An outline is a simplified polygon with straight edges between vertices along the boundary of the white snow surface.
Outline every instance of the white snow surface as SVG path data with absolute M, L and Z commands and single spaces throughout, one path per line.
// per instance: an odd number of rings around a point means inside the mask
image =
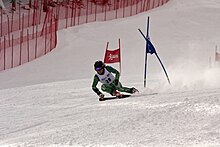
M 58 47 L 50 53 L 31 62 L 15 68 L 0 73 L 0 147 L 7 147 L 123 147 L 216 147 L 220 147 L 220 70 L 214 62 L 215 46 L 220 44 L 220 0 L 171 0 L 168 4 L 150 11 L 142 13 L 132 17 L 104 22 L 97 22 L 86 24 L 63 30 L 58 31 Z M 117 48 L 118 38 L 121 38 L 122 56 L 122 74 L 120 79 L 124 86 L 130 87 L 135 86 L 141 92 L 129 98 L 99 102 L 96 94 L 92 91 L 91 86 L 94 74 L 93 65 L 96 60 L 103 59 L 106 43 L 110 41 L 110 48 Z M 145 33 L 146 25 L 146 19 L 150 15 L 150 34 L 151 40 L 166 68 L 172 84 L 169 85 L 158 61 L 154 55 L 148 55 L 148 73 L 147 88 L 143 88 L 143 82 L 145 43 L 137 28 L 141 28 Z M 211 65 L 209 60 L 211 57 Z M 113 65 L 117 68 L 117 64 Z

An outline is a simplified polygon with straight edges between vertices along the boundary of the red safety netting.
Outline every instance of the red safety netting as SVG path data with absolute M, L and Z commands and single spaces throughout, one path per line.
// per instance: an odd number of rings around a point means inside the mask
M 57 41 L 57 20 L 53 17 L 52 12 L 48 11 L 48 12 L 45 16 L 45 20 L 43 24 L 37 23 L 31 27 L 26 27 L 19 31 L 15 31 L 6 36 L 0 38 L 0 70 L 4 70 L 7 69 L 12 68 L 30 61 L 44 55 L 49 52 L 56 47 Z
M 138 13 L 152 9 L 160 6 L 168 2 L 170 0 L 34 0 L 34 4 L 30 1 L 26 4 L 13 4 L 13 7 L 9 6 L 6 8 L 14 10 L 6 13 L 1 10 L 0 17 L 0 70 L 9 69 L 30 61 L 44 55 L 49 52 L 56 47 L 57 41 L 57 30 L 82 24 L 97 21 L 103 21 L 126 17 L 138 14 Z

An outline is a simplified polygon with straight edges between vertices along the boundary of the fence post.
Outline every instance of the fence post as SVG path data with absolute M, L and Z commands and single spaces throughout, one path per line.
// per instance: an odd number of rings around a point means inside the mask
M 9 43 L 10 41 L 10 34 L 9 36 L 10 32 L 10 29 L 9 16 L 7 15 L 8 28 L 8 37 Z M 10 43 L 9 44 L 10 47 Z
M 79 8 L 78 17 L 78 26 L 80 23 L 80 18 L 81 12 L 81 8 Z
M 66 5 L 65 10 L 66 23 L 66 29 L 68 26 L 68 7 Z
M 28 58 L 30 58 L 29 53 L 29 29 L 27 29 L 27 50 L 28 62 L 31 60 Z
M 47 52 L 47 26 L 45 29 L 45 55 Z
M 73 15 L 74 5 L 74 1 L 72 1 L 72 5 L 71 18 L 71 28 L 73 25 Z
M 5 56 L 6 44 L 6 39 L 4 35 L 4 53 L 3 57 L 4 55 L 3 59 L 4 63 L 4 68 L 3 68 L 5 71 L 5 63 L 6 65 L 5 60 Z
M 22 40 L 23 42 L 22 37 L 22 30 L 20 33 L 20 54 L 19 61 L 19 65 L 21 65 L 21 58 L 22 50 L 21 52 L 22 48 Z
M 11 59 L 12 57 L 11 64 L 11 68 L 13 68 L 13 61 L 14 63 L 13 58 L 14 54 L 13 56 L 14 52 L 13 54 L 14 50 L 14 37 L 12 33 L 12 55 Z
M 49 12 L 51 11 L 47 11 L 45 16 L 43 25 L 41 33 L 42 36 L 43 34 L 43 32 L 45 28 L 45 25 L 47 27 L 46 23 L 47 24 L 48 23 L 47 20 L 49 16 Z
M 77 13 L 76 9 L 76 5 L 75 3 L 73 9 L 74 7 L 74 19 L 73 26 L 77 25 L 76 24 L 76 15 Z
M 41 19 L 42 11 L 42 7 L 40 7 L 40 11 L 38 23 L 39 25 L 41 23 Z
M 136 0 L 136 14 L 138 14 L 138 0 Z
M 1 37 L 3 34 L 2 30 L 3 32 L 3 26 L 2 28 L 3 24 L 3 10 L 1 8 Z
M 37 51 L 38 37 L 38 24 L 36 24 L 36 36 L 34 37 L 36 37 L 35 41 L 36 39 L 35 48 L 35 60 L 37 57 Z
M 97 5 L 95 5 L 95 22 L 97 19 Z
M 1 54 L 2 48 L 1 37 L 0 38 L 0 56 Z M 0 72 L 1 70 L 1 63 L 0 65 Z M 0 61 L 1 61 L 1 60 L 0 59 Z
M 116 20 L 118 17 L 118 9 L 120 8 L 120 4 L 119 0 L 117 0 L 116 7 Z
M 88 23 L 88 9 L 89 1 L 87 0 L 86 15 L 86 23 Z
M 32 7 L 31 0 L 29 0 L 29 8 L 31 8 Z
M 11 32 L 13 32 L 13 23 L 14 17 L 14 13 L 12 13 L 12 17 L 11 26 Z
M 52 30 L 53 32 L 52 27 L 52 16 L 51 14 L 50 23 L 50 52 L 52 49 Z
M 59 16 L 60 8 L 60 4 L 58 7 L 58 11 L 56 12 L 58 12 L 56 16 L 56 19 L 59 21 L 60 14 Z M 59 27 L 59 23 L 58 21 L 57 28 Z
M 22 35 L 24 32 L 24 13 L 22 16 Z M 23 43 L 23 38 L 22 41 Z
M 106 17 L 107 13 L 107 5 L 105 3 L 105 10 L 104 21 L 108 20 L 107 19 Z
M 125 1 L 123 0 L 123 19 L 125 16 Z
M 35 20 L 35 13 L 36 13 L 34 9 L 33 18 L 33 24 L 31 25 L 33 25 L 32 38 L 33 40 L 34 38 L 34 32 Z
M 20 28 L 20 23 L 21 17 L 20 4 L 19 5 L 19 30 Z

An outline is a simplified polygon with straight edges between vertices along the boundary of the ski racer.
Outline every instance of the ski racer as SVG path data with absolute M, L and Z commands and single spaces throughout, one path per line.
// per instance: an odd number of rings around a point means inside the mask
M 119 82 L 120 73 L 114 68 L 110 66 L 106 66 L 102 61 L 96 61 L 94 65 L 94 68 L 97 73 L 94 76 L 93 82 L 92 84 L 92 88 L 95 93 L 99 96 L 99 100 L 101 101 L 104 100 L 104 95 L 97 87 L 98 82 L 100 82 L 102 83 L 101 90 L 119 98 L 122 98 L 123 96 L 124 95 L 120 93 L 117 91 L 124 92 L 132 94 L 138 91 L 138 90 L 133 87 L 132 88 L 124 87 L 122 86 L 121 82 Z M 115 76 L 113 75 L 114 73 L 115 75 Z

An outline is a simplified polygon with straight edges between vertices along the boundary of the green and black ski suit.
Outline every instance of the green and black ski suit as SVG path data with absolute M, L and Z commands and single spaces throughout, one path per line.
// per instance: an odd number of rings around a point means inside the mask
M 102 83 L 101 90 L 110 94 L 113 95 L 116 90 L 120 91 L 121 92 L 133 93 L 130 91 L 132 91 L 131 88 L 125 87 L 124 88 L 120 82 L 119 81 L 117 86 L 115 83 L 115 81 L 119 80 L 120 74 L 117 70 L 110 66 L 105 66 L 104 69 L 104 73 L 103 75 L 95 74 L 92 85 L 92 88 L 95 93 L 97 93 L 97 95 L 100 95 L 101 93 L 99 89 L 97 87 L 98 82 L 100 82 Z M 116 74 L 115 75 L 114 77 L 112 73 Z

